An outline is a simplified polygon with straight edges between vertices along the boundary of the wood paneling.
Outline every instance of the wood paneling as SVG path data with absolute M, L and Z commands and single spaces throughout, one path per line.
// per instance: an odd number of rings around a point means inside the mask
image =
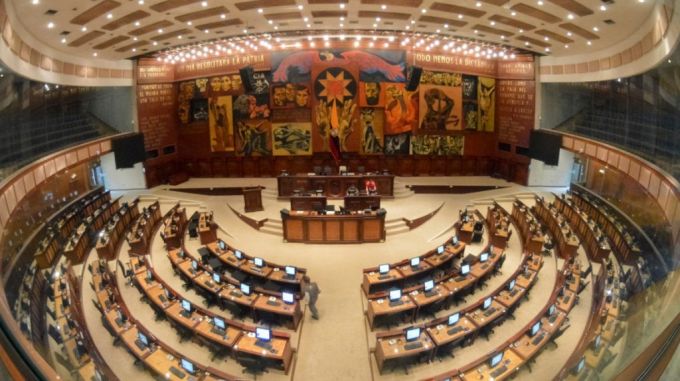
M 593 14 L 593 11 L 587 7 L 581 4 L 574 0 L 546 0 L 549 2 L 567 10 L 579 16 L 585 16 Z
M 209 17 L 218 16 L 222 14 L 226 14 L 229 12 L 228 9 L 223 6 L 218 6 L 220 7 L 216 7 L 186 14 L 175 17 L 175 19 L 181 22 L 187 22 Z
M 78 25 L 84 25 L 98 17 L 120 6 L 121 3 L 111 0 L 104 0 L 99 3 L 73 18 L 70 23 Z
M 164 28 L 174 25 L 171 21 L 163 20 L 139 28 L 131 31 L 130 30 L 129 34 L 134 36 L 138 36 L 154 31 L 158 31 L 156 30 Z
M 423 2 L 422 0 L 361 0 L 361 4 L 372 5 L 383 5 L 392 6 L 409 7 L 416 8 L 421 6 Z M 313 0 L 309 0 L 309 4 L 313 4 Z
M 447 24 L 453 27 L 462 27 L 468 24 L 466 22 L 455 19 L 450 19 L 439 17 L 428 15 L 422 15 L 419 19 L 420 22 L 427 22 L 434 23 L 442 25 Z
M 347 11 L 343 11 L 339 10 L 335 11 L 327 10 L 318 10 L 316 11 L 312 11 L 311 13 L 313 17 L 318 18 L 332 18 L 347 17 L 348 13 Z
M 489 16 L 489 20 L 504 24 L 510 26 L 527 31 L 535 29 L 536 27 L 530 24 L 520 21 L 516 19 L 500 15 L 494 15 L 490 17 Z
M 231 19 L 204 24 L 196 26 L 196 29 L 200 30 L 200 31 L 216 29 L 243 24 L 243 20 L 237 18 L 235 19 Z
M 120 18 L 106 24 L 101 28 L 110 31 L 112 31 L 121 27 L 132 23 L 150 16 L 150 13 L 142 10 L 138 10 L 128 14 Z
M 358 17 L 363 18 L 375 18 L 379 17 L 382 19 L 407 20 L 411 18 L 411 14 L 407 13 L 390 12 L 380 11 L 372 11 L 360 10 L 358 13 Z
M 238 2 L 234 4 L 238 9 L 242 11 L 260 8 L 268 8 L 282 6 L 295 6 L 296 4 L 295 0 L 255 0 L 253 1 Z M 309 0 L 309 3 L 312 4 L 312 0 Z
M 293 11 L 291 12 L 275 13 L 265 14 L 264 17 L 269 20 L 277 21 L 284 20 L 301 20 L 303 17 L 301 13 L 297 11 Z
M 200 2 L 202 0 L 166 0 L 151 6 L 150 8 L 158 12 L 163 12 L 184 6 Z
M 473 28 L 482 32 L 493 34 L 501 36 L 510 36 L 514 35 L 514 33 L 506 30 L 490 27 L 485 25 L 478 24 L 473 27 Z
M 115 50 L 118 52 L 125 52 L 130 50 L 134 48 L 136 48 L 147 45 L 150 43 L 147 41 L 138 41 L 131 44 L 126 45 Z
M 509 2 L 511 0 L 480 0 L 481 2 L 497 6 L 502 6 Z
M 528 5 L 520 3 L 511 7 L 510 9 L 515 11 L 540 20 L 550 23 L 556 23 L 562 20 L 561 18 Z
M 542 29 L 538 30 L 536 30 L 535 33 L 548 38 L 564 43 L 572 43 L 575 41 L 571 39 L 558 34 L 548 30 Z
M 466 16 L 478 18 L 484 16 L 487 12 L 477 9 L 464 7 L 452 4 L 439 2 L 436 2 L 429 8 L 433 10 L 451 13 L 458 15 L 458 14 Z
M 151 40 L 156 41 L 162 41 L 173 38 L 179 36 L 190 34 L 192 31 L 189 29 L 183 28 L 185 29 L 182 29 L 166 33 L 152 37 Z
M 87 43 L 104 35 L 106 33 L 99 31 L 91 31 L 68 44 L 68 46 L 73 47 L 79 47 Z
M 118 36 L 113 38 L 94 46 L 93 48 L 96 49 L 105 49 L 110 47 L 121 42 L 128 40 L 130 38 L 127 36 Z
M 584 29 L 574 24 L 570 23 L 564 23 L 559 25 L 560 28 L 567 30 L 575 34 L 585 38 L 591 40 L 599 39 L 599 36 Z
M 544 41 L 525 36 L 521 35 L 523 36 L 519 36 L 515 39 L 525 42 L 530 42 L 528 43 L 538 46 L 545 47 L 549 47 L 552 45 Z

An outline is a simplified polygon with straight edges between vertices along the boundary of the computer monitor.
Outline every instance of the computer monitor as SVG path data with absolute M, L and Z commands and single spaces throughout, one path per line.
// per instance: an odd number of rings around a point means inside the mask
M 487 253 L 482 253 L 479 258 L 480 262 L 486 262 L 488 260 L 489 256 L 489 254 Z
M 250 295 L 251 291 L 250 290 L 250 285 L 243 283 L 240 284 L 240 289 L 243 294 L 246 295 Z
M 578 373 L 582 372 L 585 367 L 585 357 L 581 357 L 573 372 L 576 374 L 580 374 Z
M 548 311 L 548 315 L 551 316 L 556 312 L 556 308 L 555 304 L 553 304 L 549 307 Z
M 424 291 L 427 291 L 425 292 L 432 290 L 434 287 L 434 280 L 428 280 L 424 282 Z
M 220 329 L 225 330 L 226 328 L 225 322 L 222 318 L 218 317 L 214 316 L 216 317 L 213 317 L 213 323 L 215 327 Z
M 256 327 L 256 338 L 261 341 L 270 341 L 271 339 L 271 330 L 267 328 Z
M 415 257 L 410 259 L 410 265 L 413 267 L 418 267 L 420 263 L 420 257 Z
M 285 273 L 290 276 L 295 276 L 297 271 L 295 266 L 285 266 Z
M 219 273 L 213 273 L 212 278 L 215 283 L 218 284 L 221 282 L 221 277 Z
M 198 264 L 196 260 L 192 260 L 191 265 L 194 270 L 197 270 L 198 268 Z
M 147 270 L 146 275 L 146 277 L 147 281 L 151 281 L 153 279 L 153 275 L 151 271 L 152 270 Z
M 413 341 L 417 340 L 420 336 L 420 330 L 422 330 L 418 327 L 410 327 L 405 330 L 406 341 Z
M 284 302 L 285 303 L 289 304 L 293 304 L 295 300 L 294 298 L 294 294 L 289 292 L 282 292 L 282 299 Z
M 125 318 L 121 311 L 122 310 L 116 310 L 118 320 L 121 320 L 119 321 L 124 322 L 125 320 Z
M 236 250 L 234 253 L 234 256 L 235 254 L 236 258 L 241 259 L 243 258 L 243 255 L 241 251 L 240 250 Z
M 461 266 L 461 269 L 460 274 L 463 275 L 467 275 L 470 271 L 470 266 L 469 264 L 465 264 Z
M 531 337 L 535 336 L 537 334 L 541 327 L 541 321 L 537 321 L 532 327 L 529 334 L 530 334 Z
M 514 278 L 513 281 L 512 279 L 508 285 L 508 290 L 511 291 L 514 289 L 516 282 L 516 281 Z
M 460 317 L 460 313 L 458 312 L 454 314 L 453 314 L 448 317 L 448 325 L 450 326 L 454 325 L 459 321 Z
M 181 367 L 189 373 L 193 375 L 195 371 L 193 363 L 183 358 L 181 360 Z
M 504 352 L 500 352 L 492 357 L 490 361 L 490 367 L 493 368 L 497 366 L 502 360 L 503 358 Z
M 401 299 L 401 290 L 396 289 L 398 290 L 393 290 L 389 291 L 389 300 L 392 301 L 396 301 Z
M 437 249 L 437 254 L 442 254 L 444 251 L 444 246 L 442 245 L 441 247 L 440 245 Z
M 379 273 L 382 274 L 387 274 L 389 272 L 390 268 L 389 264 L 381 264 L 379 267 Z
M 485 299 L 483 303 L 483 310 L 485 310 L 489 308 L 491 306 L 492 302 L 492 297 L 489 297 Z
M 263 267 L 264 265 L 264 260 L 261 258 L 257 257 L 253 259 L 255 266 L 259 267 Z
M 597 335 L 593 343 L 594 348 L 596 351 L 599 350 L 601 343 L 601 335 Z
M 459 237 L 455 236 L 453 237 L 452 238 L 452 244 L 454 245 L 458 245 L 458 238 Z
M 139 331 L 137 335 L 139 340 L 143 345 L 148 347 L 149 345 L 148 339 L 146 335 Z
M 181 308 L 187 312 L 191 312 L 191 303 L 187 300 L 183 299 L 181 302 Z
M 218 240 L 218 247 L 221 251 L 225 251 L 227 247 L 225 242 L 220 240 L 219 242 Z

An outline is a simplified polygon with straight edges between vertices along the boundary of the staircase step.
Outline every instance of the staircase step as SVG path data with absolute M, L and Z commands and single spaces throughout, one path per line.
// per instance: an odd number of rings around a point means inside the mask
M 282 236 L 283 234 L 283 230 L 281 229 L 275 229 L 268 227 L 264 227 L 264 226 L 258 231 L 260 232 L 268 234 L 270 234 L 278 236 Z
M 402 227 L 390 229 L 386 229 L 386 234 L 389 235 L 402 234 L 410 231 L 410 230 L 407 225 Z

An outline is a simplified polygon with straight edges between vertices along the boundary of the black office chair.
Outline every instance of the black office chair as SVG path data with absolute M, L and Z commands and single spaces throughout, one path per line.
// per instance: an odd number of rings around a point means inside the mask
M 322 167 L 320 166 L 314 166 L 313 168 L 313 172 L 317 175 L 321 175 L 322 173 Z
M 358 166 L 357 168 L 357 172 L 361 174 L 365 173 L 365 167 L 363 166 Z
M 253 379 L 256 380 L 258 375 L 261 375 L 269 372 L 266 368 L 264 361 L 258 358 L 249 356 L 243 356 L 238 359 L 239 362 L 244 368 L 241 373 L 248 373 L 253 375 Z

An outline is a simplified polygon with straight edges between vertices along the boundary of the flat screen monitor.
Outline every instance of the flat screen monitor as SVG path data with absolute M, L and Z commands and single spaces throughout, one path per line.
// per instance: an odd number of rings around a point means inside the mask
M 442 246 L 444 245 L 440 246 L 437 248 L 437 252 L 438 254 L 442 254 L 444 251 L 444 246 Z
M 181 367 L 189 373 L 192 374 L 195 372 L 193 363 L 183 358 L 181 360 Z
M 601 343 L 601 335 L 597 335 L 594 341 L 593 345 L 595 350 L 599 350 Z
M 379 273 L 382 274 L 387 274 L 389 271 L 389 264 L 381 264 L 379 267 Z
M 389 300 L 392 301 L 400 300 L 401 298 L 401 290 L 391 290 L 389 293 Z
M 424 291 L 427 291 L 425 292 L 432 290 L 434 287 L 434 280 L 428 280 L 424 282 Z
M 452 239 L 452 244 L 454 245 L 458 245 L 458 237 L 456 236 L 455 235 Z
M 530 332 L 530 336 L 532 337 L 536 335 L 540 329 L 541 327 L 541 321 L 537 321 L 532 327 Z
M 503 358 L 504 352 L 500 352 L 492 357 L 490 361 L 490 367 L 493 368 L 497 366 L 502 360 Z
M 549 307 L 548 314 L 550 316 L 551 316 L 555 313 L 556 309 L 556 308 L 555 304 L 553 304 Z
M 479 258 L 480 262 L 486 262 L 488 260 L 489 256 L 489 254 L 487 253 L 482 253 Z
M 242 283 L 240 285 L 240 289 L 242 293 L 246 295 L 250 295 L 250 287 L 248 284 Z
M 121 310 L 116 310 L 118 320 L 122 321 L 121 322 L 125 321 L 124 315 L 122 314 Z
M 285 302 L 283 303 L 292 304 L 294 303 L 294 297 L 293 293 L 287 292 L 282 292 L 282 300 Z
M 181 305 L 182 309 L 188 312 L 191 312 L 191 303 L 187 300 L 183 299 L 181 302 Z
M 415 258 L 411 258 L 410 263 L 411 266 L 414 267 L 418 267 L 420 263 L 420 258 L 418 257 L 413 257 Z
M 293 266 L 285 266 L 285 273 L 290 276 L 295 276 L 297 271 L 295 267 Z
M 236 250 L 234 253 L 234 256 L 235 254 L 236 258 L 241 259 L 243 258 L 243 255 L 241 251 L 240 250 Z
M 148 339 L 146 335 L 140 332 L 138 332 L 138 338 L 139 340 L 143 345 L 148 347 L 149 345 Z
M 220 250 L 225 251 L 226 249 L 226 243 L 223 241 L 218 241 L 218 246 Z
M 489 308 L 491 306 L 492 302 L 492 298 L 490 297 L 489 297 L 485 299 L 483 303 L 483 310 L 485 310 Z
M 225 330 L 226 328 L 225 322 L 222 318 L 218 317 L 213 317 L 213 323 L 215 327 L 220 329 Z
M 406 341 L 413 341 L 417 340 L 420 336 L 420 328 L 418 327 L 410 327 L 412 328 L 407 328 L 405 333 L 406 337 Z
M 575 373 L 578 374 L 583 371 L 583 370 L 585 366 L 585 357 L 582 357 L 579 361 L 577 365 L 574 370 Z
M 514 289 L 516 282 L 516 280 L 514 279 L 512 280 L 511 280 L 508 286 L 508 290 L 511 291 Z
M 460 317 L 460 313 L 456 313 L 451 315 L 448 317 L 448 325 L 454 325 L 459 321 Z
M 461 275 L 467 275 L 470 271 L 470 266 L 469 264 L 465 264 L 461 266 L 461 272 L 460 270 Z
M 217 284 L 219 284 L 221 282 L 221 278 L 219 273 L 214 273 L 212 276 L 213 281 Z
M 264 265 L 264 260 L 261 258 L 256 257 L 256 258 L 253 259 L 255 266 L 259 267 L 263 267 Z
M 146 275 L 147 280 L 150 281 L 154 278 L 153 277 L 151 270 L 147 270 Z
M 168 289 L 164 289 L 164 293 L 167 299 L 172 299 L 173 297 L 169 290 Z
M 198 264 L 196 260 L 192 260 L 191 265 L 194 270 L 197 270 L 198 268 Z
M 257 327 L 256 330 L 256 337 L 258 340 L 265 341 L 270 341 L 271 339 L 271 330 L 267 328 L 263 328 Z

